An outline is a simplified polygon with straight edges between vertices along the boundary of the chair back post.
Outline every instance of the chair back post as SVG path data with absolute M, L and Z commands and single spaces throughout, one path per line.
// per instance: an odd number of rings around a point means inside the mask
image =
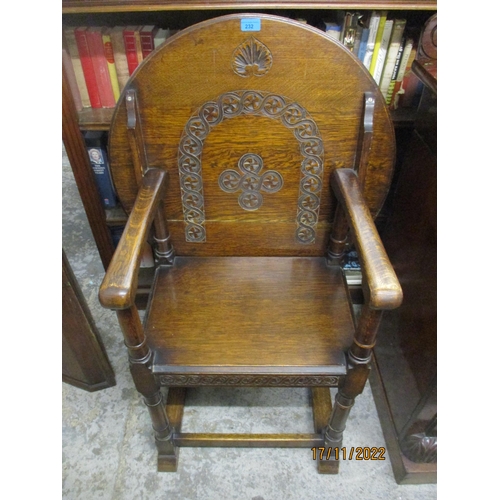
M 175 256 L 175 250 L 171 243 L 171 239 L 164 214 L 163 201 L 160 201 L 154 220 L 154 241 L 156 242 L 155 255 L 160 264 L 169 265 L 173 264 Z
M 128 137 L 134 168 L 137 186 L 141 186 L 142 178 L 149 168 L 143 134 L 141 118 L 137 93 L 135 89 L 129 89 L 125 92 L 125 96 L 127 115 L 127 127 Z M 161 202 L 155 215 L 154 224 L 154 241 L 156 242 L 155 253 L 156 258 L 160 264 L 164 264 L 171 265 L 175 257 L 175 252 L 170 240 L 170 235 L 167 226 L 163 208 L 163 202 Z
M 338 204 L 335 212 L 330 235 L 329 244 L 327 254 L 327 261 L 329 265 L 339 265 L 344 255 L 348 241 L 347 237 L 348 233 L 348 223 L 343 208 Z
M 374 114 L 376 98 L 374 92 L 364 92 L 364 106 L 363 119 L 360 128 L 358 140 L 358 148 L 355 160 L 354 169 L 357 172 L 359 185 L 360 184 L 363 193 L 368 166 L 368 160 L 371 149 L 373 136 Z
M 375 92 L 364 92 L 364 105 L 363 118 L 359 130 L 357 150 L 353 168 L 357 173 L 360 186 L 363 192 L 368 166 L 368 160 L 371 149 L 373 134 L 373 127 L 375 104 Z M 348 223 L 341 206 L 337 206 L 334 217 L 327 254 L 327 260 L 330 265 L 339 264 L 345 252 L 348 242 Z

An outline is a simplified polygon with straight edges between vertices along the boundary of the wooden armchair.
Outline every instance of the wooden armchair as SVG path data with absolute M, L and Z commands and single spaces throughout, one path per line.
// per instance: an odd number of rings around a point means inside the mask
M 116 310 L 128 351 L 133 379 L 150 412 L 158 450 L 158 470 L 176 471 L 179 447 L 188 446 L 339 447 L 349 412 L 368 377 L 371 354 L 383 310 L 399 307 L 402 292 L 371 218 L 379 211 L 389 188 L 395 153 L 394 131 L 388 111 L 376 84 L 359 61 L 344 47 L 315 28 L 271 15 L 229 15 L 193 26 L 172 37 L 148 57 L 131 78 L 117 106 L 110 131 L 110 158 L 113 177 L 121 201 L 130 218 L 100 289 L 101 305 Z M 186 388 L 197 386 L 257 386 L 312 387 L 314 434 L 255 435 L 182 433 L 182 410 Z M 340 263 L 349 240 L 356 246 L 362 264 L 364 303 L 359 320 L 355 322 Z M 141 252 L 147 240 L 154 242 L 158 265 L 143 325 L 135 303 Z M 320 473 L 337 473 L 339 462 L 326 452 L 318 461 Z M 328 387 L 338 387 L 333 409 Z M 161 386 L 169 387 L 167 402 L 163 401 Z

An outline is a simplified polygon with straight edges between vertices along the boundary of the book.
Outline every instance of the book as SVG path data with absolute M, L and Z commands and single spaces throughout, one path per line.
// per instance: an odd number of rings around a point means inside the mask
M 393 20 L 386 20 L 384 27 L 383 33 L 380 42 L 376 56 L 374 53 L 374 57 L 376 60 L 372 76 L 376 82 L 376 83 L 380 85 L 383 69 L 385 64 L 394 22 Z
M 106 208 L 114 208 L 117 204 L 117 199 L 113 184 L 111 177 L 107 155 L 105 133 L 100 131 L 87 131 L 84 135 L 84 139 L 92 168 L 97 185 L 102 204 Z
M 129 75 L 133 75 L 132 74 L 138 66 L 142 60 L 142 52 L 140 49 L 140 38 L 139 40 L 139 44 L 136 43 L 136 31 L 139 37 L 139 32 L 140 26 L 126 26 L 123 31 L 123 35 L 125 50 L 128 66 Z
M 83 70 L 76 42 L 74 27 L 64 27 L 64 36 L 66 48 L 70 58 L 73 68 L 75 77 L 79 92 L 82 107 L 85 108 L 91 107 L 91 105 Z
M 375 42 L 377 34 L 380 21 L 381 15 L 379 11 L 373 11 L 373 12 L 370 18 L 369 27 L 368 25 L 369 31 L 365 53 L 363 60 L 364 66 L 370 71 L 371 62 L 373 55 L 375 46 Z
M 70 89 L 77 111 L 79 111 L 83 108 L 74 70 L 71 60 L 67 50 L 63 48 L 62 51 L 62 62 L 68 81 Z
M 388 103 L 392 109 L 397 109 L 397 103 L 396 101 L 400 98 L 395 98 L 400 89 L 401 83 L 403 79 L 414 44 L 414 39 L 411 37 L 407 37 L 404 42 L 404 46 L 396 78 L 393 85 L 393 88 L 389 87 L 388 95 L 386 101 L 387 105 Z
M 387 18 L 387 11 L 381 11 L 380 16 L 379 22 L 375 39 L 374 44 L 374 48 L 369 70 L 373 77 L 378 58 L 378 53 L 380 49 L 380 45 L 384 34 L 385 26 Z
M 363 30 L 363 26 L 361 22 L 361 16 L 359 16 L 357 20 L 357 24 L 356 29 L 354 42 L 353 53 L 356 55 L 358 55 L 361 42 L 362 34 Z
M 369 28 L 367 27 L 363 27 L 362 30 L 361 38 L 359 47 L 357 55 L 360 60 L 364 61 L 369 33 Z
M 110 35 L 114 58 L 119 88 L 120 92 L 121 92 L 127 83 L 130 75 L 128 65 L 123 34 L 124 26 L 116 26 L 110 30 L 109 36 Z
M 87 28 L 82 26 L 75 29 L 74 33 L 80 60 L 89 97 L 90 103 L 92 108 L 102 108 L 101 98 L 98 90 L 97 81 L 87 41 L 86 32 Z
M 389 105 L 391 104 L 394 89 L 401 64 L 402 59 L 405 45 L 405 41 L 403 37 L 397 54 L 394 67 L 389 84 L 385 98 L 386 104 Z
M 107 62 L 109 74 L 115 102 L 119 100 L 120 92 L 116 67 L 110 33 L 111 33 L 111 28 L 104 28 L 102 31 L 102 38 L 104 50 L 105 57 Z
M 136 51 L 138 63 L 139 64 L 143 61 L 144 57 L 142 51 L 141 40 L 140 31 L 141 27 L 138 27 L 138 28 L 134 33 L 136 47 Z
M 342 261 L 341 266 L 347 285 L 362 285 L 362 273 L 358 255 L 356 251 L 353 250 L 347 253 L 346 253 Z
M 411 71 L 411 67 L 416 57 L 417 47 L 414 40 L 411 45 L 411 49 L 405 66 L 401 65 L 400 71 L 404 71 L 400 79 L 398 74 L 393 96 L 393 100 L 391 104 L 392 109 L 397 109 L 403 106 L 404 99 L 404 95 L 407 91 L 407 89 L 410 94 L 410 89 L 408 89 L 412 77 L 416 78 Z
M 358 19 L 356 15 L 347 11 L 345 14 L 343 27 L 341 37 L 341 41 L 346 48 L 352 52 L 354 51 L 354 47 L 356 35 L 358 24 Z
M 337 40 L 341 40 L 340 39 L 342 28 L 339 24 L 332 22 L 328 21 L 324 21 L 325 27 L 325 31 L 327 35 Z
M 168 29 L 169 28 L 165 29 L 160 28 L 157 32 L 154 38 L 154 47 L 155 49 L 159 47 L 170 35 L 170 30 Z
M 406 24 L 406 19 L 395 19 L 389 44 L 385 63 L 382 72 L 380 80 L 380 89 L 384 98 L 387 96 L 387 92 L 391 81 L 398 54 L 400 51 L 401 44 Z
M 154 50 L 154 38 L 158 30 L 158 28 L 153 25 L 147 25 L 141 27 L 139 31 L 140 31 L 140 39 L 142 55 L 144 59 Z
M 103 44 L 102 33 L 102 28 L 98 27 L 92 27 L 87 29 L 85 33 L 87 40 L 89 51 L 94 69 L 99 94 L 102 108 L 113 108 L 116 103 L 111 82 L 111 80 Z

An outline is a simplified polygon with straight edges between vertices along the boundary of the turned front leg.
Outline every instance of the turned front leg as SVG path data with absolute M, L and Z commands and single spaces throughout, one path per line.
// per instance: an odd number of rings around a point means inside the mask
M 375 338 L 382 315 L 382 311 L 372 309 L 366 304 L 362 310 L 352 345 L 348 352 L 348 370 L 343 382 L 339 387 L 332 410 L 331 416 L 324 435 L 325 449 L 342 448 L 343 435 L 350 412 L 357 396 L 362 393 L 370 372 L 370 364 Z M 324 460 L 318 462 L 318 469 L 320 473 L 328 473 L 333 474 L 338 473 L 339 465 L 339 460 Z
M 143 397 L 149 412 L 155 434 L 155 439 L 158 452 L 158 471 L 175 471 L 177 467 L 177 449 L 173 443 L 173 432 L 168 419 L 160 387 L 156 382 L 151 370 L 152 364 L 152 353 L 147 344 L 137 309 L 134 305 L 132 308 L 117 311 L 118 318 L 122 329 L 129 355 L 130 370 L 136 387 Z

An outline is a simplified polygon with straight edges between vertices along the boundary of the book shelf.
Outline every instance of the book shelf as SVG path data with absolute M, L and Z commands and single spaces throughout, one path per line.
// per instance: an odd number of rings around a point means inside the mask
M 322 0 L 249 1 L 243 0 L 62 0 L 63 25 L 73 26 L 82 25 L 90 26 L 137 25 L 153 24 L 174 29 L 182 29 L 204 20 L 233 12 L 261 12 L 293 18 L 305 18 L 311 25 L 318 25 L 320 21 L 338 10 L 351 10 L 362 11 L 381 10 L 394 11 L 410 20 L 413 26 L 422 26 L 425 22 L 437 9 L 437 0 L 347 0 L 330 2 Z M 81 111 L 77 111 L 72 99 L 68 81 L 63 70 L 63 140 L 79 191 L 104 267 L 107 268 L 114 250 L 109 232 L 109 226 L 126 221 L 116 217 L 116 213 L 107 213 L 100 205 L 98 195 L 86 154 L 82 133 L 89 130 L 108 130 L 112 119 L 113 109 L 101 109 L 85 108 Z M 396 110 L 392 115 L 397 128 L 411 129 L 414 118 L 413 110 L 405 108 Z

